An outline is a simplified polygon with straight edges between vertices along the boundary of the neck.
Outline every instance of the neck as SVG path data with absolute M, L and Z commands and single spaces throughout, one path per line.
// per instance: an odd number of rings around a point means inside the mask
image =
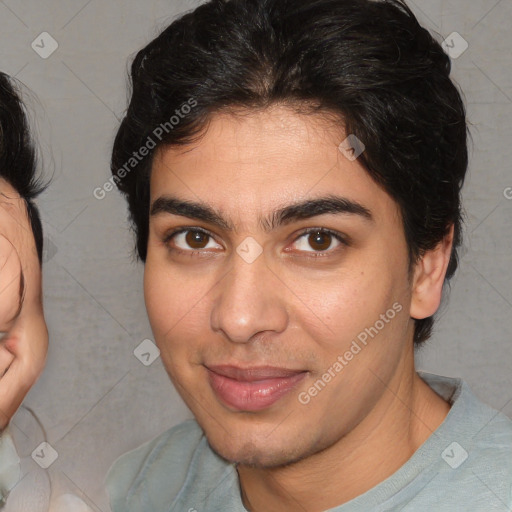
M 366 492 L 396 472 L 428 438 L 443 421 L 451 407 L 415 373 L 413 355 L 409 367 L 398 372 L 386 386 L 387 390 L 377 405 L 359 425 L 329 448 L 289 466 L 273 468 L 254 468 L 241 465 L 237 467 L 245 507 L 252 512 L 273 512 L 296 509 L 308 512 L 319 512 L 341 505 Z

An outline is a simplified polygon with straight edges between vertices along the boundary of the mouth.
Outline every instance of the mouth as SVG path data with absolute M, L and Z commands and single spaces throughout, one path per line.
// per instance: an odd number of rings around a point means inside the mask
M 218 399 L 225 405 L 234 410 L 239 411 L 255 412 L 268 408 L 292 391 L 307 374 L 306 371 L 267 366 L 243 368 L 234 366 L 220 365 L 218 366 L 206 366 L 210 385 Z

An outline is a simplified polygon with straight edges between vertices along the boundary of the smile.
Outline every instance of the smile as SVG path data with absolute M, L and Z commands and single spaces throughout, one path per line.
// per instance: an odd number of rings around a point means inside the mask
M 308 372 L 272 367 L 255 367 L 243 369 L 235 366 L 212 366 L 207 367 L 210 386 L 219 400 L 224 404 L 235 410 L 251 412 L 263 410 L 271 406 L 295 388 Z

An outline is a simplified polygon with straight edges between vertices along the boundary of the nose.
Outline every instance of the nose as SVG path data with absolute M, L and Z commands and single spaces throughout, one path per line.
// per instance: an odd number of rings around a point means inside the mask
M 266 331 L 281 332 L 285 330 L 288 320 L 288 315 L 286 307 L 286 287 L 268 266 L 263 253 L 254 261 L 249 263 L 237 254 L 233 254 L 231 268 L 216 288 L 216 292 L 211 313 L 211 327 L 216 332 L 221 331 L 232 343 L 249 343 L 255 335 Z

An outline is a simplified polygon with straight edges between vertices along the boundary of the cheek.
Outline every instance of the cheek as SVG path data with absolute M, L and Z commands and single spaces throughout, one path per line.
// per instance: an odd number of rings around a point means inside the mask
M 149 320 L 158 344 L 179 318 L 177 309 L 182 303 L 180 300 L 181 293 L 177 282 L 168 273 L 164 273 L 162 268 L 148 257 L 145 267 L 144 276 L 144 297 Z
M 162 264 L 154 262 L 148 256 L 144 273 L 144 293 L 146 308 L 155 339 L 165 360 L 164 352 L 172 348 L 174 354 L 191 347 L 194 341 L 201 339 L 200 330 L 205 324 L 205 315 L 207 315 L 208 294 L 214 283 L 205 282 L 205 280 L 178 272 L 166 267 Z
M 338 407 L 342 410 L 353 410 L 355 417 L 364 412 L 363 405 L 373 403 L 382 391 L 382 382 L 388 382 L 404 353 L 407 337 L 408 316 L 407 311 L 407 292 L 400 277 L 389 272 L 378 275 L 373 272 L 363 279 L 346 280 L 343 286 L 339 286 L 337 292 L 325 293 L 329 301 L 330 333 L 328 338 L 316 334 L 317 345 L 322 345 L 322 364 L 317 373 L 313 375 L 311 385 L 319 379 L 327 384 L 325 393 L 320 382 L 321 391 L 310 388 L 312 395 L 316 397 L 312 406 L 320 411 L 329 411 Z M 359 401 L 347 402 L 347 397 L 359 396 Z
M 20 297 L 20 282 L 21 264 L 17 254 L 10 242 L 4 237 L 0 235 L 0 330 L 5 329 L 7 324 L 14 316 L 18 310 Z
M 294 294 L 299 300 L 294 300 L 295 310 L 291 313 L 298 321 L 302 330 L 309 333 L 309 335 L 324 352 L 327 358 L 342 353 L 359 334 L 379 320 L 381 314 L 385 314 L 396 301 L 403 301 L 404 286 L 402 278 L 392 268 L 392 263 L 379 264 L 378 257 L 364 259 L 359 258 L 343 269 L 328 276 L 313 280 L 306 275 L 295 274 L 292 281 Z

